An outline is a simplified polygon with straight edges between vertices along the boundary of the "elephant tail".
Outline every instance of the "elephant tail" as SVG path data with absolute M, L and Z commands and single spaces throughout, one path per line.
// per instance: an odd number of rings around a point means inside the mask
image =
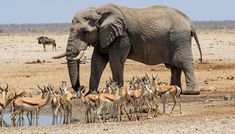
M 200 55 L 200 59 L 199 59 L 201 63 L 202 61 L 202 54 L 200 45 L 196 32 L 194 28 L 192 28 L 192 33 L 191 34 L 194 38 L 197 44 L 199 51 Z

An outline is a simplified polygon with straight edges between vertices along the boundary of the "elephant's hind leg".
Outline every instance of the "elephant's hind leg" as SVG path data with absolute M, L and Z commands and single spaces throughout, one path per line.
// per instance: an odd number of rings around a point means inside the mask
M 186 88 L 182 93 L 186 95 L 195 95 L 200 94 L 200 91 L 195 78 L 193 66 L 193 63 L 190 64 L 192 65 L 185 65 L 187 66 L 183 69 L 184 75 L 185 73 L 186 84 Z
M 182 69 L 185 75 L 186 85 L 186 89 L 182 91 L 183 94 L 188 95 L 195 95 L 200 94 L 200 91 L 198 87 L 196 79 L 194 73 L 193 59 L 191 47 L 191 40 L 187 40 L 183 41 L 180 41 L 176 42 L 176 46 L 179 46 L 175 52 L 173 59 L 173 63 L 175 63 L 178 68 Z M 172 82 L 177 82 L 173 84 L 177 84 L 177 86 L 182 87 L 176 83 L 180 83 L 180 77 L 179 77 L 181 72 L 178 72 L 181 70 L 173 70 L 172 73 L 174 76 L 178 77 L 178 79 L 174 79 L 174 77 Z

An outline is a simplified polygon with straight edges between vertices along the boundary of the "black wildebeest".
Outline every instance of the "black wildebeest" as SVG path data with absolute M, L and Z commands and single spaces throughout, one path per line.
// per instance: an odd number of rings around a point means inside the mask
M 46 53 L 46 46 L 44 45 L 52 45 L 53 49 L 52 47 L 52 51 L 55 50 L 56 52 L 56 44 L 55 40 L 44 36 L 40 36 L 42 37 L 37 38 L 38 42 L 38 44 L 43 44 L 44 50 Z

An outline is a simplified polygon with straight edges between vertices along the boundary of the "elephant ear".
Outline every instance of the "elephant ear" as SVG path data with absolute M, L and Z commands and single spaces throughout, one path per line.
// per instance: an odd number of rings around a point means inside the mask
M 99 29 L 99 45 L 103 48 L 105 48 L 109 46 L 117 37 L 124 36 L 126 35 L 125 29 L 126 25 L 122 12 L 114 5 L 107 5 L 107 6 L 97 9 L 97 14 L 101 14 L 101 18 L 97 21 L 97 26 Z

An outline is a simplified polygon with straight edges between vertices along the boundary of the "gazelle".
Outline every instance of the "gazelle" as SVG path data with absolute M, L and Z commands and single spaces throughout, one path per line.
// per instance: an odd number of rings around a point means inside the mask
M 61 103 L 62 95 L 62 94 L 57 93 L 57 95 L 54 91 L 53 93 L 55 93 L 55 96 L 54 94 L 51 100 L 51 105 L 53 117 L 52 118 L 52 125 L 58 124 L 58 117 L 60 114 L 60 121 L 62 117 L 62 110 L 61 112 L 62 108 L 61 104 L 62 105 Z
M 86 106 L 85 116 L 85 120 L 87 123 L 94 122 L 95 120 L 95 110 L 97 106 L 97 101 L 96 103 L 98 95 L 99 94 L 94 93 L 88 94 L 87 96 L 87 94 L 89 90 L 88 88 L 82 87 L 80 92 L 80 96 L 79 96 L 81 100 Z M 92 110 L 93 112 L 93 121 L 92 118 Z
M 39 93 L 41 94 L 35 95 L 32 96 L 32 91 L 30 89 L 26 88 L 18 88 L 14 90 L 13 89 L 11 93 L 10 92 L 8 98 L 13 98 L 15 99 L 21 97 L 42 98 L 44 93 L 45 93 L 49 92 L 47 90 L 42 88 L 37 85 L 38 89 L 40 89 L 41 92 Z M 27 117 L 30 127 L 31 126 L 33 122 L 33 111 L 26 111 L 19 113 L 18 123 L 19 125 L 20 126 L 24 125 L 24 113 L 26 113 L 26 117 Z M 15 96 L 11 94 L 16 93 L 15 94 Z M 14 109 L 13 107 L 12 105 L 12 109 Z
M 48 91 L 48 93 L 44 92 L 42 96 L 43 96 L 42 98 L 34 97 L 30 98 L 32 97 L 27 97 L 17 98 L 14 100 L 13 101 L 13 105 L 14 111 L 11 116 L 12 122 L 14 126 L 16 125 L 15 122 L 15 117 L 16 115 L 26 111 L 28 112 L 29 111 L 35 111 L 36 121 L 36 125 L 38 125 L 38 121 L 39 117 L 40 108 L 46 105 L 51 99 L 51 93 L 52 87 L 50 86 L 46 87 L 45 85 L 43 89 Z
M 132 80 L 129 84 L 128 91 L 129 96 L 131 97 L 134 102 L 134 110 L 136 114 L 136 119 L 139 120 L 139 114 L 141 111 L 141 103 L 143 99 L 143 96 L 146 90 L 145 91 L 143 83 L 140 82 L 138 78 L 137 79 L 135 82 L 135 78 L 134 76 Z
M 147 113 L 147 118 L 153 118 L 150 115 L 150 113 L 153 109 L 152 105 L 154 104 L 155 106 L 155 110 L 154 108 L 155 114 L 154 112 L 154 117 L 156 117 L 158 110 L 159 103 L 158 102 L 156 97 L 155 96 L 153 91 L 149 89 L 149 85 L 150 81 L 148 78 L 147 73 L 146 76 L 142 77 L 138 79 L 137 78 L 137 82 L 139 82 L 144 90 L 144 92 L 142 96 L 143 102 L 146 103 L 148 112 Z
M 155 77 L 152 75 L 152 79 L 151 81 L 149 77 L 146 73 L 145 77 L 143 77 L 143 81 L 145 84 L 144 86 L 146 90 L 147 90 L 149 94 L 147 95 L 149 95 L 149 99 L 153 102 L 155 106 L 154 115 L 153 117 L 156 117 L 158 113 L 158 109 L 159 103 L 157 99 L 157 95 L 158 96 L 156 92 L 156 84 L 159 84 L 155 82 L 157 81 L 156 80 L 158 81 L 159 79 L 157 74 Z M 148 116 L 152 108 L 153 107 L 149 105 L 151 104 L 148 104 L 150 108 L 148 112 Z
M 165 82 L 155 82 L 159 80 L 158 75 L 155 77 L 152 75 L 152 81 L 149 81 L 149 85 L 151 86 L 146 88 L 151 91 L 152 91 L 153 94 L 155 94 L 155 96 L 160 96 L 161 100 L 162 100 L 163 108 L 163 113 L 165 113 L 166 101 L 167 96 L 171 96 L 173 100 L 174 104 L 171 110 L 171 114 L 174 109 L 176 104 L 177 97 L 179 100 L 180 114 L 181 112 L 181 98 L 180 93 L 182 92 L 181 88 L 175 85 L 167 85 L 167 83 Z M 146 75 L 148 78 L 149 80 L 149 78 L 146 73 Z
M 53 117 L 52 118 L 52 123 L 53 125 L 58 124 L 58 117 L 60 114 L 60 121 L 62 118 L 62 114 L 64 118 L 63 120 L 63 124 L 67 124 L 71 122 L 72 122 L 72 107 L 73 101 L 75 97 L 75 93 L 73 93 L 73 89 L 69 88 L 68 89 L 65 81 L 62 81 L 60 87 L 59 86 L 60 93 L 56 92 L 54 96 L 51 101 L 51 105 Z
M 6 92 L 5 97 L 6 97 L 5 100 L 5 107 L 7 107 L 12 101 L 18 97 L 27 97 L 25 96 L 30 97 L 32 97 L 32 91 L 30 89 L 26 88 L 18 88 L 14 89 L 8 89 L 8 92 Z M 30 123 L 29 115 L 27 112 L 27 117 Z M 12 107 L 11 108 L 12 110 Z
M 17 89 L 12 89 L 7 92 L 6 97 L 6 105 L 9 105 L 12 101 L 13 100 L 17 98 L 18 97 L 32 97 L 32 91 L 30 89 L 26 88 L 15 88 Z
M 177 99 L 178 97 L 179 101 L 180 113 L 181 115 L 181 98 L 180 94 L 182 90 L 178 86 L 174 85 L 158 85 L 156 88 L 157 93 L 160 97 L 162 101 L 163 105 L 163 113 L 165 113 L 166 99 L 167 96 L 171 96 L 173 100 L 174 104 L 171 110 L 171 114 L 172 113 L 175 107 Z
M 117 105 L 117 110 L 115 110 L 116 114 L 119 115 L 119 120 L 121 120 L 121 109 L 122 111 L 121 107 L 124 106 L 124 110 L 129 120 L 130 120 L 129 113 L 128 115 L 127 110 L 126 105 L 125 105 L 128 93 L 128 92 L 127 88 L 120 88 L 116 85 L 115 84 L 116 92 L 114 94 L 106 93 L 101 93 L 97 96 L 98 106 L 97 111 L 97 115 L 101 123 L 102 122 L 103 122 L 100 115 L 102 110 L 103 112 L 104 110 L 104 114 L 103 119 L 104 119 L 106 120 L 106 116 L 107 108 L 113 105 L 113 104 L 117 104 L 118 106 Z
M 68 124 L 73 122 L 72 117 L 72 106 L 73 102 L 76 97 L 76 96 L 72 88 L 67 88 L 66 82 L 64 81 L 62 81 L 60 88 L 62 95 L 60 102 L 62 107 L 64 111 L 64 119 L 63 124 Z
M 3 111 L 6 106 L 6 94 L 8 91 L 8 84 L 6 84 L 6 88 L 2 88 L 0 85 L 1 96 L 0 105 L 0 114 L 1 126 L 4 126 Z

